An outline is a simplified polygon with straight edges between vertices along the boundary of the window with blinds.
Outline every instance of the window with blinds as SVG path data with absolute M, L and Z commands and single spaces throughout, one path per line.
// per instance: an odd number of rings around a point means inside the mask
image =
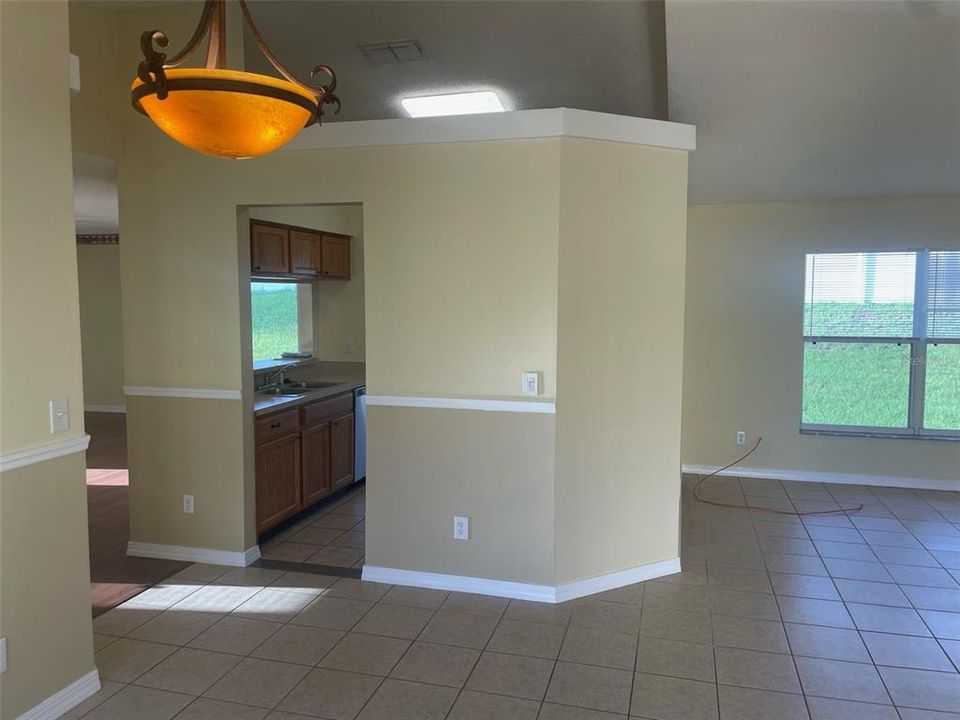
M 803 403 L 801 426 L 803 430 L 865 434 L 960 437 L 960 251 L 925 250 L 911 251 L 807 254 L 804 311 Z

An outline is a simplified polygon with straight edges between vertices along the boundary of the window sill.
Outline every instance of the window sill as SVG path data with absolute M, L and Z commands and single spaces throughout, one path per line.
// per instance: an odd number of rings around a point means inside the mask
M 288 359 L 270 359 L 253 361 L 253 369 L 254 373 L 259 373 L 268 371 L 277 368 L 286 366 L 289 367 L 299 367 L 309 365 L 316 362 L 316 358 L 304 358 L 300 359 L 294 358 Z
M 936 433 L 929 431 L 919 434 L 906 431 L 887 431 L 880 429 L 861 428 L 847 429 L 820 427 L 800 427 L 800 434 L 807 435 L 815 435 L 837 437 L 845 437 L 868 438 L 902 440 L 928 440 L 937 441 L 960 442 L 960 431 L 954 432 Z

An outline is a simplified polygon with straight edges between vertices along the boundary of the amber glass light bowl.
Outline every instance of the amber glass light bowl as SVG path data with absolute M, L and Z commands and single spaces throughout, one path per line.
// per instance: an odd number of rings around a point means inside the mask
M 290 141 L 303 128 L 317 119 L 317 97 L 308 90 L 282 79 L 246 72 L 216 69 L 181 68 L 166 70 L 168 94 L 162 101 L 157 97 L 156 88 L 145 84 L 137 77 L 130 88 L 133 104 L 169 136 L 186 147 L 211 156 L 234 159 L 255 157 L 272 152 Z

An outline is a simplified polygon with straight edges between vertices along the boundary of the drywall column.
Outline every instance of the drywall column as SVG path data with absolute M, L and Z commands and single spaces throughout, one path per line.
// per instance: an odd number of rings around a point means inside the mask
M 679 485 L 687 162 L 686 151 L 566 138 L 563 143 L 561 181 L 558 307 L 556 477 L 556 585 L 635 568 L 635 580 L 676 571 L 679 541 Z
M 76 250 L 74 234 L 70 131 L 67 3 L 51 2 L 0 2 L 0 58 L 0 102 L 4 110 L 0 132 L 0 371 L 0 635 L 7 638 L 8 667 L 0 677 L 0 718 L 16 718 L 60 692 L 60 700 L 43 717 L 61 713 L 97 690 L 99 683 L 93 661 L 84 462 L 84 436 Z M 70 429 L 51 435 L 48 400 L 65 397 L 69 402 Z

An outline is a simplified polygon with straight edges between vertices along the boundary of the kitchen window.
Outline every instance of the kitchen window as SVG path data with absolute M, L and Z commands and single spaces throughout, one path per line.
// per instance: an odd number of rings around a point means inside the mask
M 946 438 L 960 438 L 960 251 L 922 250 L 914 251 L 807 254 L 804 312 L 802 431 L 864 435 Z
M 294 352 L 313 351 L 313 322 L 311 285 L 305 283 L 252 281 L 251 286 L 251 305 L 253 360 L 279 359 L 284 352 Z

